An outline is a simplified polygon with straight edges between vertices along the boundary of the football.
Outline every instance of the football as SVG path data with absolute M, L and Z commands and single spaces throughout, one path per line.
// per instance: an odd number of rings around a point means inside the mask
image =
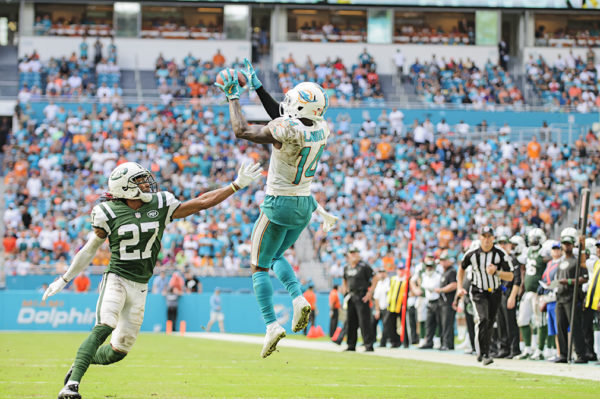
M 238 70 L 238 78 L 239 86 L 241 87 L 245 87 L 247 82 L 246 75 L 239 70 Z M 220 71 L 217 75 L 216 83 L 217 81 L 217 83 L 222 85 L 224 83 L 221 74 L 225 71 L 229 71 L 230 74 L 232 74 L 236 71 L 232 68 L 227 68 L 229 69 L 224 69 Z

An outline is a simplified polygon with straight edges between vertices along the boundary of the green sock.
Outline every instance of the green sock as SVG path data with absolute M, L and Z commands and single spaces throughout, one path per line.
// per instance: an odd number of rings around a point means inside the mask
M 97 351 L 90 364 L 95 364 L 106 365 L 117 362 L 123 359 L 127 354 L 122 352 L 115 351 L 109 343 L 100 347 Z
M 531 328 L 528 324 L 527 326 L 521 327 L 520 328 L 522 337 L 525 344 L 525 348 L 529 348 L 531 345 Z
M 74 362 L 72 375 L 71 375 L 70 380 L 79 382 L 87 370 L 97 350 L 100 346 L 112 332 L 113 328 L 105 325 L 96 325 L 88 337 L 84 341 L 79 348 Z
M 543 351 L 544 349 L 548 334 L 548 327 L 546 326 L 542 326 L 538 327 L 538 350 Z
M 555 347 L 555 336 L 549 336 L 548 334 L 546 344 L 547 348 L 554 349 Z
M 421 339 L 424 339 L 426 336 L 426 323 L 424 322 L 419 322 L 420 328 L 420 334 L 419 334 Z

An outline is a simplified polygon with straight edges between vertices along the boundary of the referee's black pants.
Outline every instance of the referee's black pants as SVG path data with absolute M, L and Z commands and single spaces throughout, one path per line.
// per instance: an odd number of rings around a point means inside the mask
M 510 295 L 510 289 L 503 293 L 500 308 L 497 317 L 500 352 L 508 354 L 516 355 L 520 354 L 520 349 L 519 345 L 520 337 L 520 331 L 517 322 L 516 313 L 517 305 L 511 309 L 507 309 L 507 301 Z
M 348 303 L 347 316 L 347 327 L 348 325 L 347 337 L 348 349 L 355 349 L 357 340 L 358 333 L 357 331 L 360 326 L 364 344 L 367 348 L 372 346 L 374 342 L 374 338 L 372 335 L 372 316 L 369 304 L 362 301 L 362 296 L 356 294 L 352 294 Z
M 337 329 L 339 317 L 339 309 L 335 308 L 331 310 L 330 322 L 329 329 L 329 335 L 331 338 L 335 334 L 335 330 Z
M 454 331 L 455 319 L 456 311 L 452 307 L 452 303 L 447 303 L 442 300 L 441 305 L 441 346 L 450 349 L 454 349 Z
M 410 344 L 415 345 L 419 343 L 419 338 L 417 334 L 417 319 L 416 310 L 415 306 L 408 306 L 405 318 L 405 323 L 407 319 L 410 333 Z
M 586 352 L 586 356 L 591 359 L 596 359 L 597 357 L 594 348 L 594 333 L 593 324 L 595 316 L 596 311 L 590 308 L 583 308 L 582 319 L 582 327 Z
M 490 292 L 481 290 L 472 285 L 470 294 L 475 310 L 475 320 L 476 322 L 475 329 L 477 352 L 479 356 L 489 356 L 491 338 L 493 326 L 496 319 L 496 315 L 500 306 L 502 294 L 500 289 Z

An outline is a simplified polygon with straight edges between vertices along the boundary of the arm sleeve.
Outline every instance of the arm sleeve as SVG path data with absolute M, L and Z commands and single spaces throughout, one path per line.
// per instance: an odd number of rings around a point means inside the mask
M 82 248 L 74 257 L 72 262 L 69 268 L 63 277 L 65 281 L 70 281 L 79 274 L 86 268 L 87 268 L 93 259 L 97 251 L 102 244 L 106 240 L 99 237 L 94 233 L 92 232 L 88 241 Z
M 280 117 L 279 103 L 273 99 L 271 95 L 265 90 L 264 85 L 256 90 L 256 92 L 264 108 L 271 118 L 271 119 L 275 119 Z
M 518 286 L 519 286 L 522 284 L 521 277 L 521 271 L 520 267 L 513 267 L 513 285 Z
M 172 193 L 168 192 L 164 192 L 166 201 L 166 205 L 168 209 L 167 212 L 166 221 L 165 219 L 165 224 L 171 223 L 172 221 L 172 216 L 176 209 L 180 206 L 181 202 L 177 199 L 175 197 Z
M 515 269 L 510 256 L 508 256 L 506 252 L 502 251 L 502 255 L 501 270 L 513 272 L 514 270 Z

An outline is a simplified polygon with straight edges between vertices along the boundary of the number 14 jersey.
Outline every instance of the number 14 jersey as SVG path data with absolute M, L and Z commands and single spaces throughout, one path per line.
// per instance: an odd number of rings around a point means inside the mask
M 270 161 L 266 194 L 276 196 L 311 196 L 310 185 L 318 165 L 319 160 L 324 150 L 330 132 L 326 121 L 316 122 L 311 126 L 305 126 L 300 120 L 281 117 L 270 121 L 268 126 L 274 138 L 283 144 L 279 150 L 273 146 Z
M 106 201 L 96 205 L 92 210 L 91 217 L 91 223 L 93 227 L 102 229 L 108 233 L 111 256 L 107 272 L 112 272 L 134 282 L 147 283 L 152 276 L 158 255 L 161 249 L 161 241 L 165 226 L 172 221 L 172 214 L 181 203 L 170 192 L 159 192 L 152 194 L 152 200 L 136 210 L 132 209 L 123 200 L 116 200 Z

